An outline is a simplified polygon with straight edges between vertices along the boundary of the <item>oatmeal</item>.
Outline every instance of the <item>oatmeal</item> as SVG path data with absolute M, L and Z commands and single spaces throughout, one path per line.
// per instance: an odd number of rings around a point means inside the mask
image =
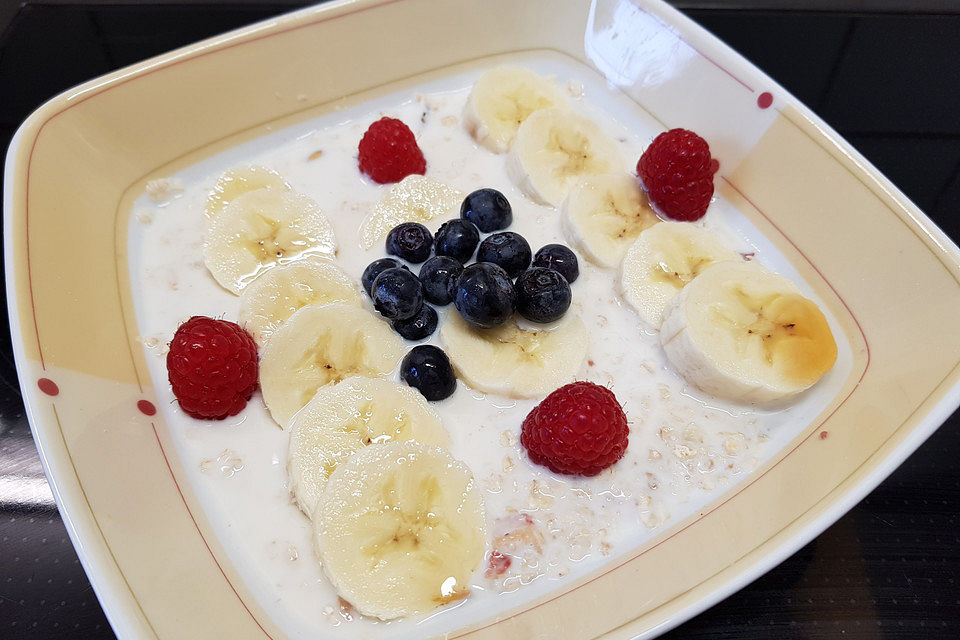
M 501 191 L 514 208 L 510 231 L 523 236 L 534 250 L 552 243 L 570 246 L 570 231 L 561 224 L 557 185 L 542 176 L 520 185 L 506 157 L 490 150 L 510 147 L 509 133 L 498 129 L 483 144 L 475 141 L 477 115 L 464 110 L 481 68 L 340 109 L 209 158 L 152 187 L 136 204 L 137 215 L 130 227 L 131 275 L 141 338 L 166 421 L 194 490 L 231 561 L 260 603 L 291 637 L 361 637 L 375 627 L 395 638 L 443 632 L 529 600 L 609 562 L 702 508 L 772 457 L 820 410 L 829 396 L 815 388 L 784 408 L 769 410 L 710 397 L 685 380 L 667 358 L 657 333 L 624 298 L 617 259 L 603 266 L 600 257 L 626 254 L 632 242 L 609 242 L 594 261 L 581 258 L 567 316 L 582 324 L 585 354 L 568 377 L 610 388 L 621 405 L 629 426 L 629 444 L 619 461 L 591 477 L 557 474 L 531 461 L 519 437 L 523 420 L 557 383 L 535 393 L 485 392 L 478 387 L 491 384 L 478 372 L 479 386 L 460 377 L 452 397 L 429 404 L 447 431 L 449 454 L 469 468 L 482 501 L 486 530 L 483 557 L 467 584 L 456 584 L 432 614 L 386 622 L 361 614 L 338 594 L 315 556 L 314 529 L 291 496 L 288 473 L 289 434 L 276 425 L 257 391 L 244 411 L 221 422 L 200 422 L 179 412 L 168 387 L 163 348 L 183 321 L 196 314 L 238 321 L 240 302 L 198 265 L 208 194 L 224 171 L 243 165 L 268 168 L 254 177 L 315 201 L 331 228 L 312 225 L 310 233 L 324 242 L 324 251 L 358 288 L 366 265 L 384 256 L 384 236 L 405 217 L 394 211 L 407 195 L 365 178 L 357 171 L 357 144 L 369 124 L 386 114 L 409 125 L 426 159 L 425 181 L 447 202 L 438 212 L 422 207 L 414 219 L 435 232 L 442 222 L 456 218 L 462 196 L 486 186 Z M 556 97 L 614 141 L 603 157 L 636 160 L 661 128 L 589 70 L 551 57 L 528 56 L 522 63 L 544 76 L 555 75 L 563 88 Z M 745 255 L 797 280 L 788 263 L 724 199 L 716 197 L 698 228 L 711 230 L 736 256 Z M 438 330 L 420 343 L 444 347 L 443 331 L 460 320 L 456 307 L 438 307 Z M 373 313 L 369 297 L 346 295 L 336 303 Z M 230 271 L 223 279 L 238 291 L 244 274 Z M 643 217 L 628 232 L 636 235 L 657 222 Z M 575 231 L 598 248 L 586 226 Z M 534 381 L 517 380 L 517 388 L 535 388 Z M 414 345 L 396 337 L 405 353 Z M 835 384 L 833 371 L 820 385 Z M 174 199 L 170 184 L 183 188 Z M 399 381 L 396 369 L 386 376 Z

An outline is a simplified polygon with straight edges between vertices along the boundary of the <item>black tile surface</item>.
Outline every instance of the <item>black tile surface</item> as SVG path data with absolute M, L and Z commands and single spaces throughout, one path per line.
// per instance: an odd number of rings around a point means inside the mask
M 956 414 L 911 458 L 857 507 L 788 560 L 738 593 L 664 636 L 670 640 L 835 640 L 956 640 L 960 633 L 960 419 Z M 737 49 L 819 113 L 853 143 L 956 240 L 960 235 L 960 16 L 930 16 L 692 10 L 687 13 Z M 286 10 L 294 3 L 287 0 L 276 3 L 125 5 L 70 3 L 58 6 L 27 4 L 0 39 L 0 144 L 4 149 L 17 123 L 51 95 L 108 70 Z M 108 640 L 114 637 L 75 555 L 44 481 L 25 419 L 12 360 L 6 314 L 0 315 L 0 461 L 0 489 L 9 488 L 9 478 L 21 478 L 19 493 L 0 496 L 0 639 L 73 638 Z
M 114 638 L 111 629 L 88 582 L 56 510 L 45 510 L 37 512 L 0 514 L 0 543 L 3 553 L 0 563 L 4 571 L 0 572 L 0 637 L 7 639 L 22 638 Z
M 692 15 L 710 31 L 787 88 L 790 92 L 807 105 L 816 108 L 824 98 L 839 54 L 853 26 L 854 18 L 829 14 L 741 12 L 697 12 Z
M 944 185 L 931 208 L 927 212 L 941 227 L 948 235 L 956 241 L 960 238 L 960 163 L 957 164 L 952 179 Z M 960 139 L 955 143 L 960 145 Z
M 99 28 L 105 50 L 112 63 L 117 66 L 124 66 L 221 33 L 250 24 L 276 13 L 282 7 L 232 6 L 225 4 L 213 10 L 206 6 L 134 6 L 99 9 L 90 13 L 95 24 Z
M 897 135 L 881 132 L 874 134 L 849 133 L 844 137 L 883 172 L 890 180 L 913 199 L 924 212 L 932 210 L 941 194 L 954 176 L 960 159 L 960 136 L 920 136 L 909 133 Z M 916 162 L 907 162 L 912 157 Z
M 845 54 L 839 64 L 832 90 L 822 105 L 821 115 L 837 128 L 850 132 L 898 131 L 903 132 L 960 133 L 960 120 L 957 109 L 960 99 L 960 16 L 880 16 L 856 20 Z
M 107 72 L 112 68 L 105 54 L 89 12 L 79 7 L 51 7 L 28 5 L 18 14 L 5 36 L 0 57 L 0 85 L 3 89 L 0 101 L 0 125 L 16 125 L 46 99 L 75 84 Z

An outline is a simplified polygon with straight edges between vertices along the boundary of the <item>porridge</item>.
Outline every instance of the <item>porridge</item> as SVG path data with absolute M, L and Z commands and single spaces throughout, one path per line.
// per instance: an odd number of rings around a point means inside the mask
M 534 57 L 522 67 L 501 66 L 465 73 L 336 111 L 207 160 L 151 187 L 138 202 L 130 239 L 138 324 L 158 393 L 168 393 L 167 421 L 192 485 L 221 542 L 259 602 L 292 637 L 361 637 L 383 626 L 398 638 L 438 633 L 537 597 L 602 565 L 697 511 L 773 455 L 820 409 L 837 350 L 826 318 L 792 270 L 710 187 L 705 216 L 692 221 L 672 203 L 651 205 L 656 185 L 639 183 L 635 167 L 662 128 L 639 115 L 627 118 L 601 81 Z M 180 408 L 168 383 L 167 357 L 177 329 L 194 315 L 238 323 L 249 341 L 243 348 L 258 364 L 257 390 L 242 409 L 216 421 L 194 419 Z M 382 118 L 401 123 L 394 153 L 365 161 L 362 138 Z M 588 447 L 550 440 L 565 427 L 597 437 Z M 610 417 L 583 418 L 610 397 Z M 568 384 L 588 394 L 573 401 Z

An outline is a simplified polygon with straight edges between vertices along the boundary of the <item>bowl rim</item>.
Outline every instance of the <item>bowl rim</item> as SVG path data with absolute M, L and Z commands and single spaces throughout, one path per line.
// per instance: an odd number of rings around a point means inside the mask
M 34 402 L 36 392 L 28 383 L 27 357 L 21 338 L 23 334 L 16 295 L 14 237 L 10 230 L 15 213 L 14 192 L 18 153 L 25 144 L 36 143 L 37 126 L 59 108 L 182 59 L 236 45 L 308 21 L 314 17 L 357 12 L 392 4 L 402 0 L 338 0 L 320 5 L 304 8 L 183 47 L 96 78 L 56 95 L 33 112 L 15 132 L 7 151 L 4 178 L 4 240 L 8 313 L 17 370 L 29 424 L 39 452 L 44 471 L 74 547 L 113 628 L 119 637 L 136 637 L 144 632 L 144 624 L 121 597 L 124 579 L 117 569 L 105 570 L 102 559 L 88 541 L 103 533 L 88 514 L 67 495 L 72 492 L 72 477 L 59 477 L 54 473 L 51 446 Z M 900 443 L 851 488 L 843 490 L 839 497 L 825 496 L 816 506 L 829 503 L 817 516 L 771 550 L 765 551 L 750 565 L 671 618 L 636 635 L 635 621 L 601 636 L 612 638 L 649 638 L 669 630 L 722 600 L 786 559 L 836 521 L 878 485 L 914 451 L 960 406 L 960 382 L 947 391 Z M 769 77 L 765 83 L 776 90 L 839 153 L 863 173 L 908 216 L 913 228 L 938 248 L 941 255 L 950 258 L 955 270 L 960 263 L 960 248 L 838 133 Z M 657 0 L 639 0 L 641 6 L 654 10 L 696 47 L 735 61 L 767 77 L 741 56 L 676 9 Z M 842 491 L 842 482 L 834 490 Z

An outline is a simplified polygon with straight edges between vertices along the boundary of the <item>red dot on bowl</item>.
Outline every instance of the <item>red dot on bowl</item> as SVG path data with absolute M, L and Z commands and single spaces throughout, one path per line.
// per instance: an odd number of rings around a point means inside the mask
M 39 389 L 44 393 L 50 396 L 55 396 L 59 394 L 59 388 L 57 384 L 53 381 L 47 378 L 40 378 L 37 383 Z
M 828 432 L 826 431 L 821 431 L 819 435 L 820 440 L 824 440 L 828 438 Z
M 145 415 L 152 416 L 156 414 L 156 409 L 153 403 L 146 400 L 138 400 L 137 405 L 138 409 Z
M 773 102 L 773 95 L 769 92 L 763 92 L 758 96 L 757 100 L 757 104 L 761 109 L 765 109 L 771 106 Z

